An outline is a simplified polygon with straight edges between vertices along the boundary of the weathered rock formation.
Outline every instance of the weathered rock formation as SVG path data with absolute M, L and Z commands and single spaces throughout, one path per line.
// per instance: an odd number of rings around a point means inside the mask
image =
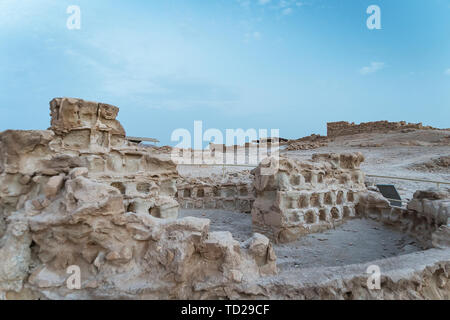
M 226 296 L 226 292 L 264 275 L 274 274 L 276 270 L 276 258 L 268 238 L 256 234 L 245 243 L 239 243 L 227 232 L 209 232 L 209 220 L 193 218 L 177 219 L 178 203 L 175 198 L 178 173 L 168 154 L 161 154 L 125 140 L 125 131 L 116 119 L 119 108 L 109 105 L 77 99 L 59 98 L 51 102 L 51 129 L 43 131 L 6 131 L 0 133 L 0 265 L 0 296 L 11 298 L 89 299 L 96 298 L 210 298 Z M 80 287 L 75 289 L 67 284 L 71 270 L 80 270 Z
M 418 163 L 410 165 L 409 168 L 413 170 L 427 171 L 432 172 L 437 172 L 450 173 L 450 155 L 446 156 L 442 156 L 438 158 L 432 159 L 428 161 L 422 163 Z
M 3 216 L 8 216 L 42 191 L 47 196 L 52 196 L 58 183 L 62 183 L 62 176 L 68 174 L 71 169 L 84 170 L 89 178 L 102 183 L 107 183 L 117 188 L 124 196 L 126 210 L 135 211 L 136 206 L 146 210 L 158 217 L 176 217 L 178 204 L 175 200 L 177 172 L 175 164 L 170 160 L 169 156 L 151 153 L 147 149 L 127 141 L 122 127 L 116 119 L 118 107 L 75 99 L 64 98 L 51 100 L 52 127 L 46 131 L 6 131 L 1 134 L 0 143 L 0 178 L 3 188 L 0 198 L 1 210 L 4 211 Z M 53 189 L 43 190 L 49 181 L 54 184 Z
M 320 135 L 312 134 L 312 135 L 294 140 L 288 140 L 286 150 L 290 151 L 303 150 L 307 150 L 316 149 L 322 147 L 327 146 L 329 141 L 328 137 L 325 137 Z
M 383 132 L 392 131 L 411 130 L 409 129 L 415 130 L 436 129 L 429 126 L 423 126 L 422 123 L 408 123 L 404 121 L 397 122 L 381 121 L 369 122 L 357 124 L 344 121 L 339 122 L 331 122 L 327 123 L 327 137 L 332 138 L 340 136 L 352 135 L 362 133 Z

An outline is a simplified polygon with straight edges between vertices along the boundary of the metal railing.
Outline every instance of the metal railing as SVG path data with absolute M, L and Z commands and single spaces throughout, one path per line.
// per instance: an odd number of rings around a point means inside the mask
M 226 172 L 225 166 L 226 167 L 243 167 L 256 168 L 257 166 L 258 165 L 240 164 L 179 164 L 177 165 L 188 166 L 193 166 L 202 167 L 215 166 L 222 167 L 222 176 L 224 179 Z
M 404 180 L 418 182 L 432 183 L 437 185 L 438 190 L 440 186 L 442 184 L 450 185 L 450 182 L 440 181 L 430 180 L 422 179 L 408 178 L 402 177 L 386 176 L 376 175 L 366 174 L 366 177 L 381 178 L 385 179 Z
M 251 167 L 256 168 L 257 166 L 258 165 L 240 164 L 203 164 L 189 164 L 181 163 L 176 165 L 189 166 L 197 166 L 201 167 L 216 166 L 224 167 L 228 166 L 233 167 Z

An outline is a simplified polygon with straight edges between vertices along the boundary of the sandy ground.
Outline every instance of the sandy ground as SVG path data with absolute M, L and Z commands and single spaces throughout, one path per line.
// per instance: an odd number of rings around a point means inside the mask
M 340 266 L 367 262 L 379 259 L 402 255 L 422 250 L 417 243 L 410 237 L 400 232 L 390 229 L 375 221 L 364 219 L 353 219 L 340 226 L 322 233 L 311 234 L 304 237 L 295 242 L 282 245 L 276 245 L 275 249 L 277 256 L 278 265 L 281 269 L 292 268 L 307 268 L 317 266 Z
M 422 250 L 414 240 L 400 232 L 388 228 L 374 221 L 363 219 L 353 219 L 334 229 L 306 236 L 295 242 L 274 246 L 277 257 L 278 267 L 283 270 L 294 268 L 299 268 L 339 266 L 366 262 L 414 252 Z M 228 231 L 232 233 L 234 238 L 239 241 L 244 241 L 252 236 L 251 216 L 247 214 L 216 210 L 180 210 L 180 217 L 192 216 L 211 219 L 210 231 Z

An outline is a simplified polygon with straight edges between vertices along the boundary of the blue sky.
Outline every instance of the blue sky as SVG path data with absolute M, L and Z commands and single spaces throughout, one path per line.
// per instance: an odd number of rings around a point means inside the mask
M 109 103 L 120 107 L 119 119 L 129 135 L 159 138 L 163 144 L 171 144 L 170 135 L 177 127 L 192 130 L 194 120 L 202 120 L 204 128 L 280 129 L 280 136 L 296 138 L 315 133 L 326 134 L 326 121 L 349 121 L 360 122 L 380 120 L 420 122 L 438 127 L 450 128 L 450 0 L 229 0 L 154 0 L 150 1 L 62 0 L 0 0 L 0 129 L 46 129 L 49 125 L 48 102 L 54 97 L 68 96 Z M 367 7 L 373 3 L 381 8 L 381 30 L 370 30 L 366 27 Z M 69 16 L 65 11 L 69 5 L 78 5 L 81 10 L 81 30 L 68 30 L 65 24 Z

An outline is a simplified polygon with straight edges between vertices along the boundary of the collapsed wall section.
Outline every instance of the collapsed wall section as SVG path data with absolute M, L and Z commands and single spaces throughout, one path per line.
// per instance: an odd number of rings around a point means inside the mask
M 290 242 L 306 234 L 331 228 L 356 215 L 355 207 L 361 193 L 365 192 L 364 176 L 358 165 L 365 159 L 361 153 L 352 154 L 315 154 L 310 161 L 298 161 L 286 158 L 280 158 L 278 171 L 270 175 L 262 175 L 262 169 L 268 164 L 263 162 L 254 170 L 255 180 L 256 198 L 252 210 L 253 231 L 262 233 L 277 242 Z
M 382 132 L 394 130 L 413 129 L 431 129 L 431 127 L 423 126 L 422 123 L 408 123 L 404 121 L 397 122 L 381 121 L 369 122 L 357 124 L 344 121 L 338 122 L 331 122 L 327 123 L 327 137 L 332 138 L 340 136 L 351 135 L 362 133 Z
M 415 192 L 412 200 L 408 202 L 407 207 L 394 207 L 390 205 L 389 201 L 376 192 L 370 191 L 360 196 L 360 200 L 357 206 L 358 215 L 378 221 L 395 228 L 412 236 L 417 239 L 424 248 L 435 247 L 450 247 L 450 193 L 446 190 L 430 189 L 428 190 L 419 190 Z

